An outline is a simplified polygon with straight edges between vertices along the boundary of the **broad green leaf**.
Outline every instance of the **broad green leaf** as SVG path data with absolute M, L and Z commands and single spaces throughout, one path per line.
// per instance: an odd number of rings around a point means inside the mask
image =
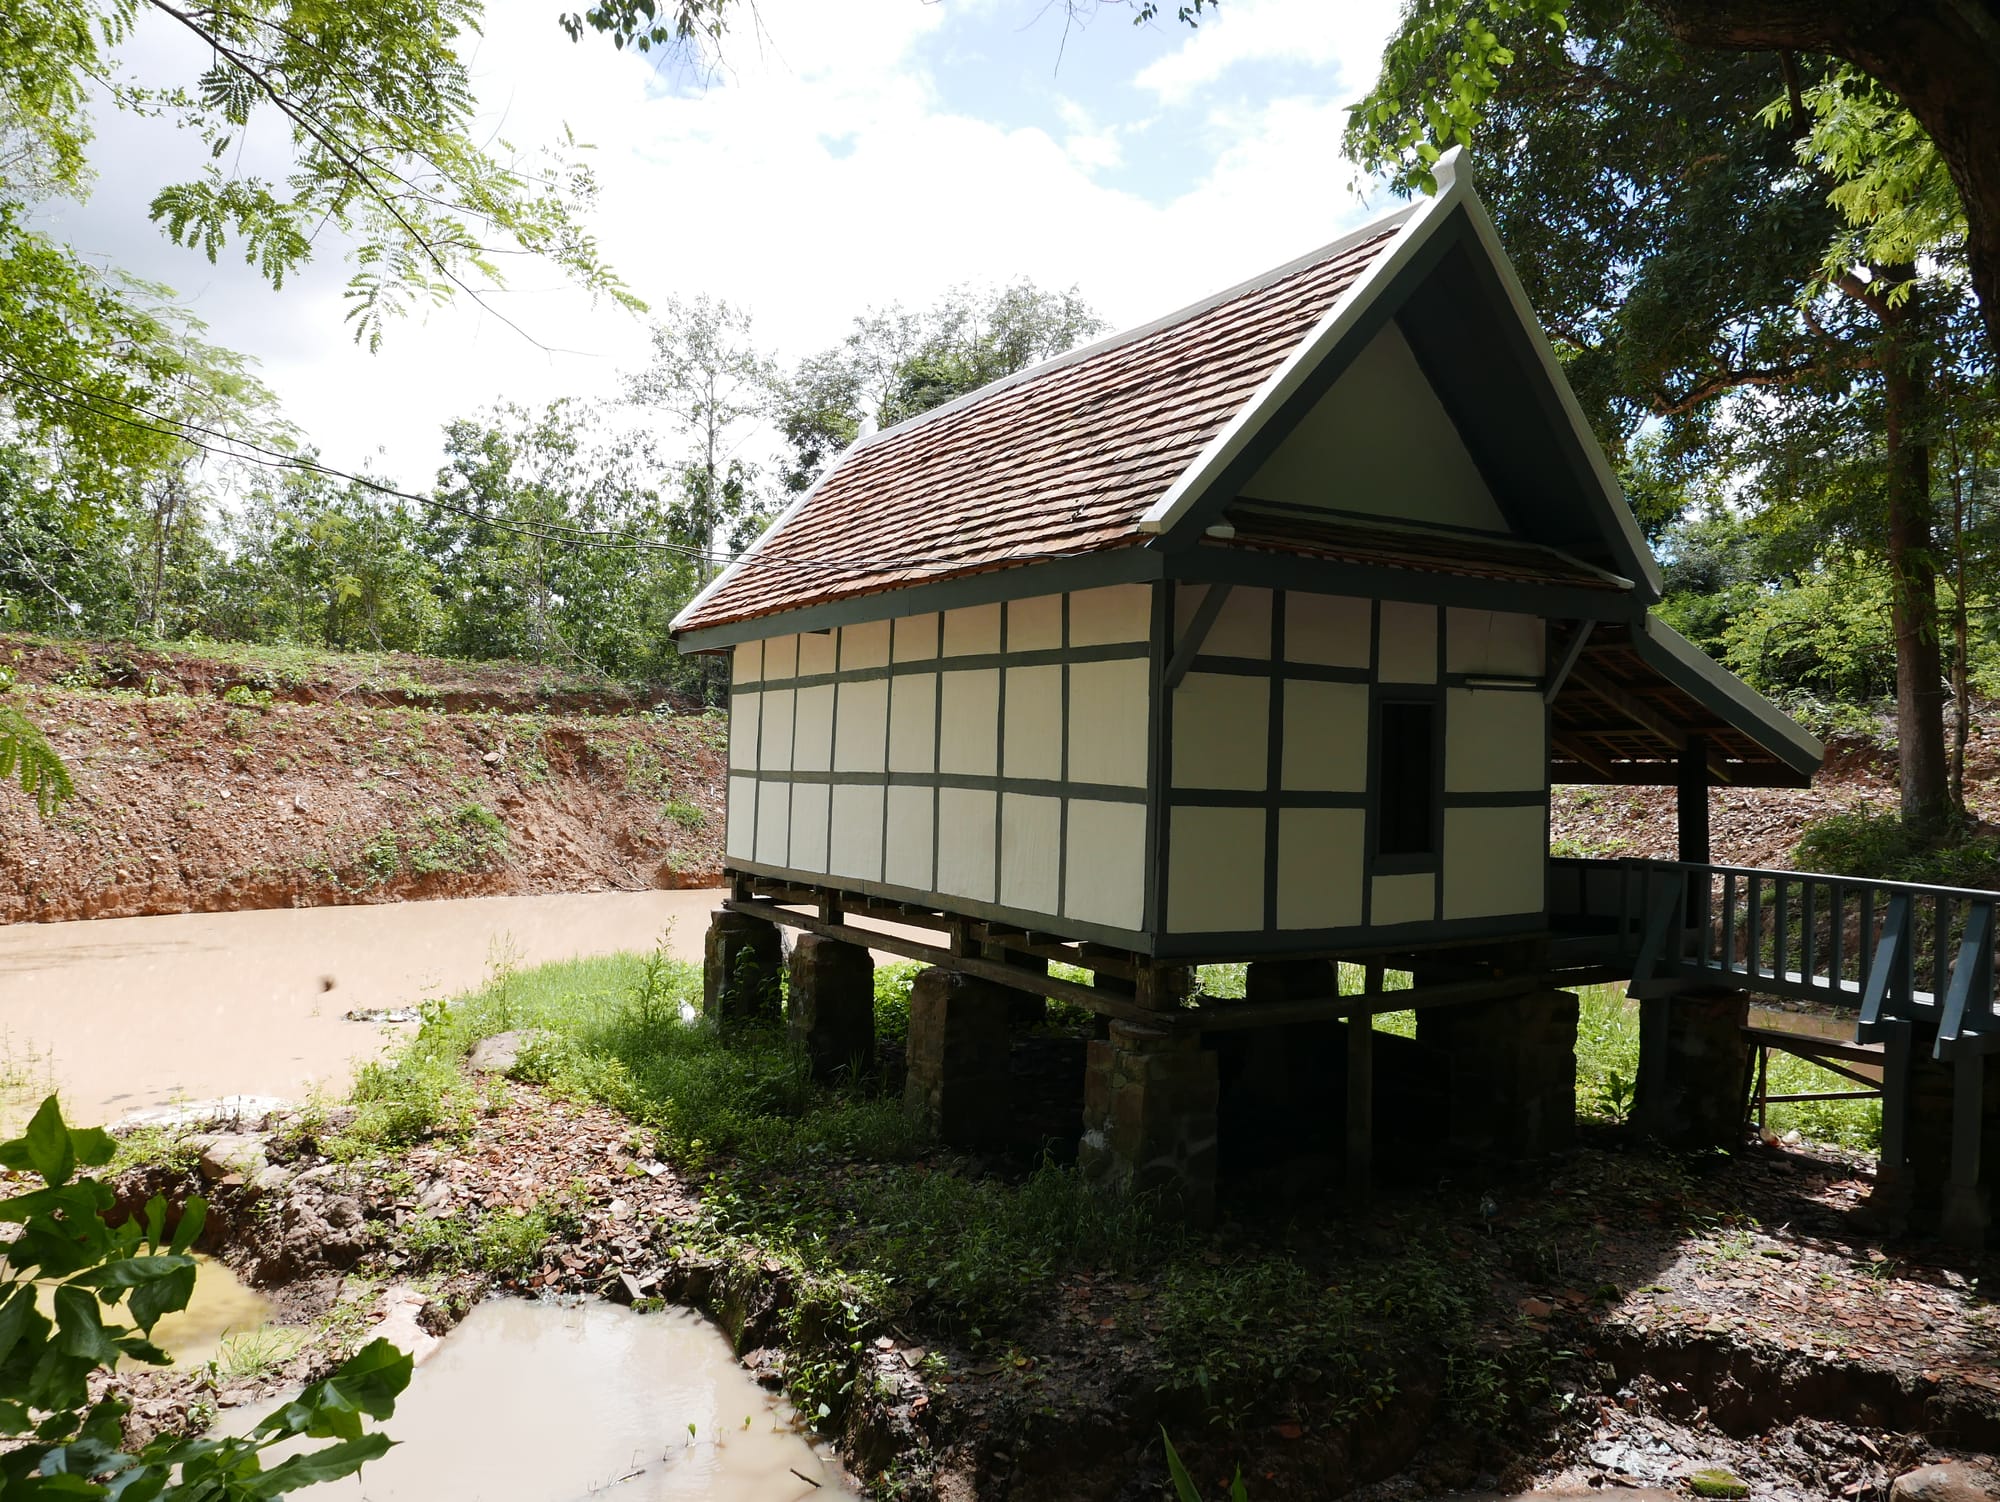
M 31 1120 L 22 1139 L 29 1166 L 51 1186 L 65 1185 L 73 1175 L 76 1159 L 69 1131 L 62 1118 L 57 1097 L 51 1094 L 44 1101 Z
M 181 1220 L 176 1227 L 168 1249 L 172 1255 L 183 1255 L 200 1235 L 205 1226 L 207 1214 L 207 1201 L 197 1196 L 189 1199 L 184 1208 Z
M 302 1488 L 352 1475 L 368 1462 L 377 1459 L 391 1448 L 393 1442 L 384 1434 L 372 1433 L 288 1458 L 272 1469 L 241 1484 L 240 1496 L 261 1499 L 282 1495 Z

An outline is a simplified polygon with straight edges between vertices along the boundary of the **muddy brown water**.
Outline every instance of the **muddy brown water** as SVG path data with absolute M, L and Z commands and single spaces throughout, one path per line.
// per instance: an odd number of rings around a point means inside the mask
M 343 1093 L 357 1064 L 378 1055 L 393 1041 L 393 1029 L 343 1020 L 347 1011 L 406 1006 L 476 987 L 503 952 L 525 965 L 621 950 L 647 950 L 671 926 L 671 948 L 682 959 L 697 960 L 716 890 L 523 896 L 0 926 L 0 1068 L 15 1112 L 54 1085 L 75 1121 L 109 1120 L 137 1108 L 236 1093 L 298 1099 L 315 1087 Z
M 417 1371 L 384 1430 L 399 1444 L 356 1478 L 314 1489 L 314 1499 L 378 1502 L 566 1502 L 600 1493 L 627 1502 L 778 1502 L 855 1495 L 836 1465 L 810 1443 L 789 1407 L 751 1381 L 717 1328 L 688 1310 L 644 1314 L 596 1300 L 570 1306 L 497 1297 L 477 1305 Z M 245 1434 L 269 1407 L 226 1414 L 217 1433 Z

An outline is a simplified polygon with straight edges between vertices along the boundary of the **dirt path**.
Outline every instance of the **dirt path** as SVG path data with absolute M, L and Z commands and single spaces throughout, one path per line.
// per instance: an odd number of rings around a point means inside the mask
M 525 966 L 587 954 L 649 949 L 671 925 L 672 949 L 678 958 L 698 960 L 714 890 L 556 895 L 119 919 L 0 927 L 0 1021 L 15 1104 L 57 1084 L 76 1118 L 91 1121 L 174 1100 L 242 1093 L 298 1099 L 315 1083 L 341 1094 L 357 1062 L 380 1054 L 394 1030 L 344 1019 L 348 1011 L 413 1005 L 475 986 L 503 951 Z

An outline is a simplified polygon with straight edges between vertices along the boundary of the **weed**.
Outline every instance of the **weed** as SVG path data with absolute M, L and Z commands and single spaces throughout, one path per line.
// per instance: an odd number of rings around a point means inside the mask
M 662 814 L 665 819 L 690 829 L 701 829 L 705 824 L 708 816 L 701 808 L 689 802 L 677 799 L 669 799 L 662 805 Z

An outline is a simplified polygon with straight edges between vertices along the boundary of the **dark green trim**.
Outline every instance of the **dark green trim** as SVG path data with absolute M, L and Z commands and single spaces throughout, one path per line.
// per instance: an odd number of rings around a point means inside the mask
M 1107 549 L 1081 556 L 1007 567 L 919 584 L 885 588 L 849 598 L 680 633 L 675 640 L 682 655 L 722 649 L 743 642 L 845 625 L 1127 583 L 1152 582 L 1164 577 L 1161 555 L 1149 548 L 1132 546 Z
M 1175 584 L 1163 581 L 1153 586 L 1149 643 L 1148 704 L 1148 755 L 1149 779 L 1143 840 L 1146 889 L 1142 904 L 1143 920 L 1153 932 L 1165 930 L 1170 898 L 1168 864 L 1170 833 L 1164 797 L 1171 784 L 1173 693 L 1165 687 L 1168 664 L 1172 656 L 1177 604 Z
M 1130 642 L 1095 644 L 1068 651 L 1056 648 L 1017 653 L 999 652 L 919 659 L 873 667 L 785 678 L 761 679 L 739 686 L 737 692 L 750 693 L 764 690 L 804 689 L 839 683 L 860 683 L 916 674 L 1067 665 L 1071 662 L 1116 661 L 1147 657 L 1150 645 L 1141 639 Z
M 918 890 L 860 878 L 808 872 L 752 861 L 730 860 L 725 863 L 725 876 L 742 873 L 824 890 L 854 892 L 892 902 L 906 902 L 953 916 L 1006 924 L 1084 942 L 1093 942 L 1142 954 L 1153 953 L 1151 934 L 1074 920 L 931 891 Z
M 1549 800 L 1546 789 L 1536 790 L 1444 792 L 1443 805 L 1444 809 L 1461 808 L 1497 808 L 1542 806 Z
M 1454 229 L 1463 234 L 1464 211 L 1454 209 L 1451 224 L 1439 225 L 1402 266 L 1385 280 L 1367 288 L 1368 302 L 1336 344 L 1274 411 L 1264 413 L 1236 454 L 1209 483 L 1162 539 L 1168 547 L 1179 547 L 1201 537 L 1208 527 L 1223 519 L 1221 514 L 1394 316 L 1399 306 L 1428 278 L 1455 240 Z
M 1382 566 L 1353 564 L 1246 548 L 1197 544 L 1167 555 L 1169 573 L 1178 581 L 1196 583 L 1222 582 L 1312 593 L 1501 611 L 1550 618 L 1634 622 L 1643 610 L 1630 590 L 1483 579 Z
M 1482 918 L 1420 921 L 1406 924 L 1272 932 L 1242 931 L 1162 935 L 1152 957 L 1194 964 L 1227 963 L 1319 953 L 1330 950 L 1375 951 L 1413 944 L 1427 948 L 1439 943 L 1516 937 L 1546 931 L 1547 916 L 1540 909 L 1532 913 Z

